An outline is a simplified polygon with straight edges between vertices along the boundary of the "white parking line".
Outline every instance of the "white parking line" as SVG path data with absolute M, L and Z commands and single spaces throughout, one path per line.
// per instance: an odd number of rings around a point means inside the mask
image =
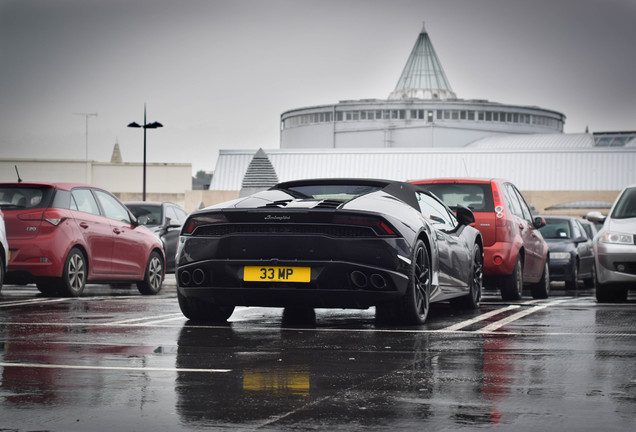
M 177 368 L 138 367 L 99 366 L 77 365 L 49 364 L 0 362 L 0 367 L 11 367 L 34 368 L 61 369 L 88 370 L 109 370 L 132 371 L 148 372 L 150 371 L 173 372 L 188 372 L 211 373 L 227 373 L 233 371 L 230 369 L 199 369 Z
M 148 317 L 136 318 L 124 320 L 109 322 L 103 324 L 114 325 L 129 324 L 143 322 L 147 324 L 151 322 L 156 322 L 152 320 L 159 318 L 162 318 L 162 322 L 164 317 L 184 317 L 182 313 L 173 313 L 175 314 L 161 315 L 154 316 Z
M 479 315 L 478 317 L 458 323 L 454 325 L 442 329 L 439 331 L 450 331 L 448 332 L 456 331 L 469 326 L 473 324 L 487 319 L 491 317 L 502 313 L 511 310 L 520 308 L 520 305 L 511 305 L 504 308 L 497 309 L 493 311 Z
M 503 326 L 508 324 L 521 318 L 548 307 L 568 301 L 573 299 L 560 299 L 562 300 L 557 300 L 544 304 L 540 305 L 521 311 L 503 319 L 493 323 L 481 329 L 474 331 L 477 333 L 489 333 L 495 331 Z
M 36 299 L 17 301 L 4 302 L 0 303 L 0 308 L 4 307 L 19 306 L 38 304 L 56 302 L 60 302 L 68 299 L 62 298 L 58 298 L 56 299 Z
M 141 326 L 150 325 L 154 325 L 166 322 L 181 320 L 183 320 L 188 319 L 181 313 L 177 313 L 179 314 L 167 315 L 165 316 L 173 316 L 172 318 L 168 318 L 157 320 L 144 322 L 136 324 L 135 325 Z

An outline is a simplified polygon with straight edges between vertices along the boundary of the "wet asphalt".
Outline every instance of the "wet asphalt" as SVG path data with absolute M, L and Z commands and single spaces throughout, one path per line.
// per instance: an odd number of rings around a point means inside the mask
M 550 299 L 538 301 L 526 297 L 520 302 L 502 302 L 495 292 L 486 292 L 480 311 L 458 311 L 445 304 L 435 304 L 425 325 L 417 327 L 384 327 L 375 323 L 373 310 L 317 310 L 314 321 L 287 323 L 280 308 L 238 308 L 225 326 L 196 325 L 184 318 L 177 305 L 175 280 L 169 276 L 159 296 L 141 296 L 135 288 L 89 285 L 81 299 L 60 299 L 41 296 L 35 287 L 5 285 L 0 293 L 0 431 L 191 431 L 214 430 L 251 431 L 461 430 L 544 431 L 632 431 L 636 424 L 636 297 L 623 304 L 597 304 L 592 291 L 567 292 L 556 286 Z

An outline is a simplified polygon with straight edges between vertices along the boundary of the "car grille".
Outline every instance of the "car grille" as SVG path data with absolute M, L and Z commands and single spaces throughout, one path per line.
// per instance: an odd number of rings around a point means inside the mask
M 322 235 L 336 237 L 376 237 L 373 229 L 366 227 L 353 226 L 331 225 L 289 224 L 219 224 L 217 225 L 201 226 L 196 231 L 195 236 L 222 236 L 236 234 L 288 234 L 292 235 L 297 234 Z

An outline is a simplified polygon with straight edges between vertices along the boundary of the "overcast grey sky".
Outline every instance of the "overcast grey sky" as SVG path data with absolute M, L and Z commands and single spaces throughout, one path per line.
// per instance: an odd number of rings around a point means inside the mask
M 387 98 L 397 81 L 424 22 L 456 96 L 520 105 L 534 105 L 566 114 L 565 132 L 601 131 L 636 130 L 636 0 L 125 0 L 0 0 L 0 158 L 85 158 L 85 117 L 73 113 L 99 113 L 88 121 L 88 159 L 109 162 L 115 142 L 119 142 L 124 162 L 140 162 L 143 157 L 143 132 L 125 126 L 132 121 L 143 123 L 143 109 L 146 102 L 149 122 L 160 121 L 165 128 L 148 131 L 148 162 L 191 162 L 194 170 L 214 170 L 219 149 L 266 149 L 279 147 L 279 121 L 281 112 L 300 107 L 336 103 L 343 99 Z

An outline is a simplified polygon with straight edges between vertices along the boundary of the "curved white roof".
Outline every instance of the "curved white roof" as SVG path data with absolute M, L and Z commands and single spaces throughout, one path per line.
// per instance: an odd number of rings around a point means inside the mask
M 483 138 L 468 145 L 470 149 L 516 149 L 521 148 L 529 150 L 550 149 L 556 148 L 563 149 L 573 149 L 594 148 L 594 137 L 590 134 L 560 134 L 541 134 L 499 135 Z

